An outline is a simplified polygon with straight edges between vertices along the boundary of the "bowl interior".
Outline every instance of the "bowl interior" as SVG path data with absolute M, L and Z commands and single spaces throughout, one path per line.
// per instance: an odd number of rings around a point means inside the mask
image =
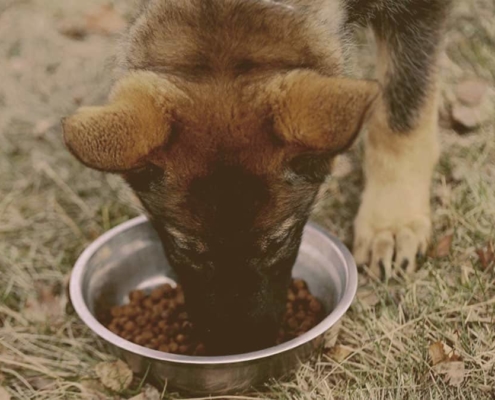
M 167 261 L 158 237 L 149 223 L 141 223 L 124 230 L 119 234 L 113 236 L 96 250 L 87 261 L 87 267 L 83 277 L 82 285 L 84 300 L 91 313 L 98 318 L 103 314 L 108 307 L 128 303 L 128 294 L 131 290 L 138 289 L 148 290 L 165 283 L 175 285 L 176 275 Z M 293 270 L 293 276 L 304 279 L 308 284 L 311 293 L 319 298 L 325 306 L 328 315 L 341 297 L 345 282 L 345 276 L 339 268 L 335 268 L 334 264 L 339 261 L 340 255 L 326 236 L 318 229 L 308 224 L 305 230 L 303 240 L 297 260 Z
M 74 267 L 78 272 L 77 282 L 75 282 L 85 307 L 97 320 L 104 321 L 110 307 L 128 302 L 128 293 L 135 289 L 149 290 L 164 283 L 175 285 L 176 276 L 166 258 L 157 234 L 145 218 L 141 217 L 127 222 L 113 229 L 95 241 L 83 254 Z M 293 269 L 293 276 L 304 279 L 308 284 L 311 293 L 320 299 L 328 316 L 338 306 L 342 308 L 341 302 L 344 296 L 348 297 L 352 287 L 350 265 L 349 254 L 340 242 L 312 224 L 308 224 L 305 228 L 302 242 L 296 263 Z M 339 310 L 339 314 L 344 313 L 351 301 L 343 310 Z M 332 320 L 341 316 L 332 315 Z M 320 325 L 328 322 L 324 320 Z M 97 330 L 106 329 L 102 327 Z

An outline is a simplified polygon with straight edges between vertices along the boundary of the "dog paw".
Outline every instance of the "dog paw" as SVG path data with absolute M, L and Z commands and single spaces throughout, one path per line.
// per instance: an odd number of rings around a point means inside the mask
M 431 224 L 428 206 L 421 214 L 417 212 L 417 207 L 410 207 L 416 210 L 410 210 L 403 203 L 400 207 L 394 206 L 388 207 L 383 204 L 376 204 L 371 208 L 364 202 L 355 221 L 354 241 L 353 252 L 357 265 L 368 265 L 370 274 L 377 278 L 386 279 L 391 276 L 393 269 L 400 273 L 413 273 L 416 269 L 418 255 L 425 255 L 431 233 Z

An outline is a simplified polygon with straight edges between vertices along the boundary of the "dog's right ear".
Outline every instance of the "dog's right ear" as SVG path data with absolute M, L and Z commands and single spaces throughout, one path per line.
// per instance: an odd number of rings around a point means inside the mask
M 340 77 L 331 77 L 323 76 L 315 72 L 305 71 L 295 71 L 273 78 L 268 87 L 268 96 L 276 135 L 287 144 L 296 146 L 308 151 L 336 154 L 343 151 L 353 142 L 373 108 L 380 93 L 380 88 L 377 82 L 364 80 L 357 80 Z
M 144 162 L 145 157 L 154 150 L 165 145 L 171 131 L 173 111 L 179 98 L 182 94 L 173 84 L 151 72 L 133 72 L 119 81 L 113 89 L 110 98 L 109 104 L 97 107 L 82 107 L 72 116 L 62 119 L 63 133 L 65 143 L 74 156 L 87 166 L 99 170 L 111 172 L 121 172 L 140 167 Z

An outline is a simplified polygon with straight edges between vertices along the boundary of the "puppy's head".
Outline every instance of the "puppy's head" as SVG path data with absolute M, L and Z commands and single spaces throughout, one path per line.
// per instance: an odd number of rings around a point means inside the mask
M 268 345 L 274 336 L 284 308 L 291 270 L 297 254 L 303 228 L 320 185 L 329 172 L 332 157 L 346 149 L 357 135 L 378 91 L 377 86 L 371 82 L 325 77 L 305 71 L 294 72 L 226 82 L 186 83 L 148 72 L 135 72 L 125 77 L 115 86 L 108 105 L 81 109 L 63 122 L 65 142 L 72 153 L 87 166 L 100 170 L 121 174 L 140 198 L 160 236 L 168 258 L 184 286 L 187 304 L 194 323 L 203 330 L 212 349 L 219 352 L 248 351 Z

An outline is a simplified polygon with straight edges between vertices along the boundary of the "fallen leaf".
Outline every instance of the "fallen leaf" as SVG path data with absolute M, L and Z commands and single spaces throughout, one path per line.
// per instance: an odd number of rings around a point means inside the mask
M 121 360 L 110 362 L 101 362 L 95 366 L 95 371 L 102 384 L 106 387 L 114 391 L 119 392 L 124 390 L 128 388 L 131 383 L 133 378 L 133 374 L 131 370 L 126 363 Z
M 444 376 L 447 383 L 453 386 L 457 386 L 461 384 L 464 378 L 465 372 L 465 367 L 461 356 L 454 351 L 451 347 L 440 341 L 437 341 L 429 346 L 429 353 L 432 363 L 432 369 L 435 374 Z
M 86 28 L 88 32 L 97 34 L 110 35 L 118 33 L 125 29 L 127 24 L 125 20 L 114 8 L 111 4 L 107 4 L 101 6 L 92 12 L 86 15 L 85 22 L 86 20 Z
M 480 248 L 476 250 L 476 252 L 478 256 L 483 269 L 486 270 L 490 265 L 495 264 L 495 248 L 494 244 L 491 242 L 487 244 L 486 248 Z
M 437 243 L 435 247 L 430 249 L 429 256 L 435 258 L 442 258 L 447 256 L 450 254 L 451 246 L 453 238 L 453 234 L 449 234 L 441 238 Z
M 35 289 L 36 289 L 35 293 L 28 297 L 25 307 L 25 313 L 27 318 L 33 321 L 37 321 L 44 322 L 49 321 L 53 322 L 59 320 L 63 315 L 63 309 L 61 296 L 54 294 L 57 290 L 57 285 L 38 284 Z
M 465 367 L 463 361 L 445 361 L 433 366 L 433 370 L 436 374 L 440 375 L 444 375 L 446 383 L 452 386 L 459 386 L 463 382 L 465 374 Z
M 9 400 L 11 399 L 11 395 L 7 392 L 5 388 L 1 387 L 0 388 L 0 400 Z
M 92 400 L 105 400 L 109 397 L 105 393 L 106 389 L 99 381 L 95 379 L 91 379 L 83 378 L 81 381 L 81 385 L 83 389 L 83 394 Z
M 129 399 L 130 400 L 160 400 L 161 396 L 160 392 L 154 387 L 148 384 L 146 384 L 143 389 L 143 391 L 139 394 Z
M 359 302 L 363 305 L 365 309 L 371 308 L 377 305 L 380 301 L 380 297 L 376 294 L 375 290 L 366 288 L 359 288 L 357 294 L 357 298 Z
M 434 366 L 445 360 L 447 356 L 445 352 L 443 343 L 441 341 L 437 341 L 429 346 L 429 354 L 432 361 L 432 365 Z
M 459 104 L 455 104 L 452 108 L 451 116 L 454 123 L 453 128 L 459 133 L 464 133 L 472 131 L 479 127 L 481 123 L 480 115 L 477 109 Z
M 326 354 L 335 361 L 340 363 L 341 362 L 345 360 L 348 356 L 354 352 L 354 348 L 353 350 L 352 348 L 345 346 L 338 345 L 326 350 Z
M 59 22 L 57 29 L 59 33 L 69 38 L 76 40 L 82 40 L 87 36 L 88 32 L 85 24 L 81 21 L 73 19 L 69 19 Z
M 475 106 L 479 105 L 482 101 L 484 97 L 487 92 L 488 84 L 480 79 L 469 79 L 462 82 L 457 85 L 455 91 L 456 97 L 459 101 L 465 105 L 470 106 Z

